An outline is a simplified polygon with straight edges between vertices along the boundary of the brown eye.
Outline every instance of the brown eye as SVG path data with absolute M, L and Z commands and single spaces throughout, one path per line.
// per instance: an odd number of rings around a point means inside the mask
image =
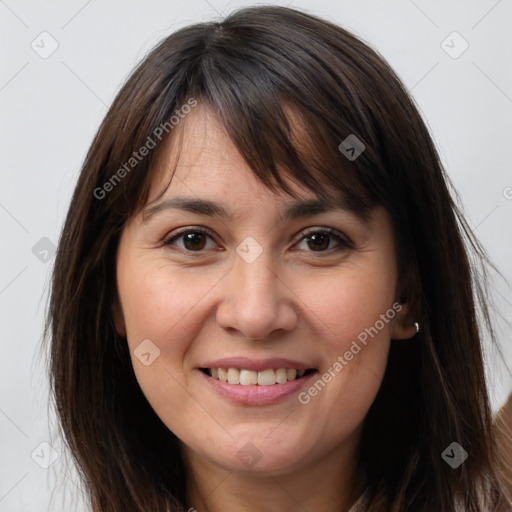
M 189 250 L 198 250 L 203 249 L 206 243 L 206 238 L 204 234 L 200 233 L 193 232 L 187 234 L 183 236 L 183 242 L 185 247 Z
M 164 245 L 174 245 L 185 251 L 192 252 L 199 252 L 206 248 L 208 242 L 208 238 L 212 237 L 205 231 L 201 229 L 188 229 L 173 235 L 164 241 Z M 174 243 L 180 241 L 181 239 L 181 243 Z
M 325 229 L 310 230 L 304 231 L 300 234 L 304 236 L 298 245 L 300 250 L 303 250 L 307 252 L 323 252 L 338 251 L 349 248 L 353 248 L 353 244 L 342 235 L 332 229 L 323 228 Z
M 329 246 L 330 240 L 330 236 L 323 233 L 316 233 L 307 237 L 307 241 L 308 245 L 311 249 L 316 251 L 319 250 L 321 251 L 327 249 Z

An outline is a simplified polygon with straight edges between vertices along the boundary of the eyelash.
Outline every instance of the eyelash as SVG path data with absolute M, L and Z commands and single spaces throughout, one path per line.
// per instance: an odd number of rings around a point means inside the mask
M 338 241 L 339 245 L 338 247 L 320 251 L 307 251 L 305 252 L 318 253 L 330 253 L 334 250 L 336 252 L 345 249 L 355 249 L 354 245 L 348 238 L 332 228 L 308 228 L 300 232 L 301 237 L 298 243 L 309 236 L 316 234 L 328 235 L 329 237 L 334 238 Z M 199 233 L 209 237 L 214 240 L 215 238 L 209 230 L 201 227 L 187 227 L 174 233 L 163 241 L 164 246 L 171 246 L 172 243 L 184 235 L 190 233 Z M 176 247 L 176 249 L 189 254 L 195 254 L 199 255 L 204 252 L 204 249 L 193 251 Z

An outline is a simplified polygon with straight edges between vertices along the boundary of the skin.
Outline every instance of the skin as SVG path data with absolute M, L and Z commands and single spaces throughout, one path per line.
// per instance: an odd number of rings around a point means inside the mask
M 212 390 L 197 367 L 203 361 L 236 355 L 258 358 L 283 357 L 301 361 L 325 374 L 363 330 L 373 325 L 398 300 L 397 269 L 393 231 L 388 214 L 380 207 L 373 208 L 368 224 L 347 210 L 336 210 L 293 220 L 283 220 L 283 209 L 296 200 L 288 195 L 272 193 L 257 181 L 214 115 L 199 104 L 181 124 L 183 143 L 174 177 L 159 202 L 179 195 L 212 200 L 231 210 L 234 218 L 225 219 L 176 210 L 161 211 L 143 223 L 143 213 L 136 214 L 124 228 L 117 253 L 117 281 L 119 300 L 113 307 L 116 329 L 128 342 L 136 377 L 148 401 L 167 427 L 180 439 L 188 477 L 187 506 L 200 512 L 321 510 L 326 512 L 348 510 L 362 489 L 353 475 L 362 423 L 379 389 L 386 365 L 390 339 L 411 338 L 415 331 L 405 305 L 308 404 L 301 404 L 295 395 L 272 405 L 250 406 L 236 404 Z M 157 160 L 148 202 L 153 202 L 167 185 L 178 153 L 169 142 Z M 350 238 L 356 248 L 347 248 L 334 237 L 327 237 L 328 248 L 319 250 L 300 232 L 312 228 L 332 228 Z M 188 245 L 183 236 L 167 246 L 162 243 L 180 228 L 202 226 L 213 233 Z M 250 264 L 238 255 L 235 248 L 248 236 L 252 236 L 264 251 Z M 146 367 L 133 352 L 147 338 L 160 350 L 160 355 Z M 249 442 L 256 447 L 261 459 L 249 467 L 236 454 Z M 315 199 L 314 193 L 293 184 L 303 199 Z

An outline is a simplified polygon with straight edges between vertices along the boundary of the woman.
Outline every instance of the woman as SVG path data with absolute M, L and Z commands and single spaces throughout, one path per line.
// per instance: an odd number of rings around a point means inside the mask
M 188 26 L 165 39 L 139 65 L 115 99 L 87 155 L 68 213 L 57 253 L 46 332 L 51 336 L 51 378 L 63 432 L 81 471 L 94 511 L 264 510 L 473 512 L 508 507 L 486 389 L 476 309 L 479 305 L 488 320 L 484 284 L 475 279 L 469 257 L 486 258 L 449 194 L 446 177 L 424 122 L 397 76 L 374 50 L 340 27 L 299 11 L 280 7 L 258 7 L 239 10 L 221 22 Z

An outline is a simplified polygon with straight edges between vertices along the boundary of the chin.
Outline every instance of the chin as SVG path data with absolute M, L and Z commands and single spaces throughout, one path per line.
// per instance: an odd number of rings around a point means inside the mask
M 266 433 L 240 436 L 234 435 L 229 444 L 224 451 L 226 455 L 219 458 L 219 452 L 209 454 L 210 458 L 217 464 L 231 471 L 256 473 L 260 472 L 269 473 L 275 475 L 287 473 L 297 468 L 297 464 L 300 464 L 301 454 L 296 451 L 299 445 L 306 456 L 307 451 L 303 443 L 297 442 L 287 433 L 279 435 L 275 432 L 270 435 Z

